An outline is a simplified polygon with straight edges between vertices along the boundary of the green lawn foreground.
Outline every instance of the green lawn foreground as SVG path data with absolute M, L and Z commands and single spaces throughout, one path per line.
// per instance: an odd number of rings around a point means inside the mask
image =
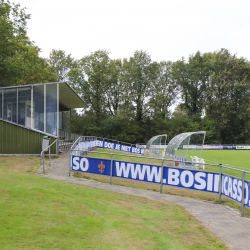
M 34 175 L 39 163 L 39 157 L 16 157 L 0 157 L 0 249 L 179 249 L 227 249 L 224 244 L 181 207 L 175 204 L 107 191 L 69 183 L 44 178 Z

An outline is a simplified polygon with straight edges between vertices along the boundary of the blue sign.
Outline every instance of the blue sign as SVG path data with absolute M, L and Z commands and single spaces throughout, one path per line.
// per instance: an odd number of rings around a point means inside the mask
M 241 204 L 242 200 L 242 180 L 238 178 L 222 174 L 222 195 L 233 200 Z M 250 183 L 247 181 L 245 181 L 245 186 L 244 195 L 245 201 L 244 201 L 246 206 L 250 208 L 250 200 L 249 193 Z
M 195 170 L 188 170 L 169 167 L 164 167 L 163 178 L 163 184 L 166 185 L 183 188 L 209 192 L 214 193 L 219 193 L 219 174 L 210 172 L 206 172 Z M 161 166 L 152 165 L 136 163 L 120 161 L 113 160 L 112 176 L 126 179 L 142 181 L 159 184 L 161 183 Z M 111 160 L 99 159 L 86 157 L 72 156 L 72 170 L 76 171 L 85 172 L 96 174 L 106 175 L 110 175 L 111 164 Z
M 236 147 L 237 146 L 223 146 L 223 149 L 230 149 L 230 150 L 234 149 L 235 151 Z
M 105 148 L 120 151 L 127 152 L 129 153 L 144 154 L 144 149 L 139 148 L 125 145 L 108 142 L 103 141 L 99 140 L 94 140 L 92 141 L 80 141 L 76 147 L 75 149 L 80 150 L 86 150 L 91 149 L 95 147 Z

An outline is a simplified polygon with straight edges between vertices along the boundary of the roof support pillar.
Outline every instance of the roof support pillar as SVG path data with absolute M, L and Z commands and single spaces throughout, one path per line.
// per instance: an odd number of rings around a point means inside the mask
M 46 132 L 46 83 L 44 86 L 44 132 Z

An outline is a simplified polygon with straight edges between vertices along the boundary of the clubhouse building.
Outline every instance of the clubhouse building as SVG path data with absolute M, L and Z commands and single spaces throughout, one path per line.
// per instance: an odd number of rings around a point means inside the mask
M 82 98 L 65 82 L 54 82 L 52 83 L 46 83 L 29 85 L 5 87 L 0 88 L 0 154 L 40 154 L 42 150 L 41 141 L 44 136 L 48 136 L 51 138 L 51 142 L 61 137 L 65 138 L 65 134 L 70 134 L 71 126 L 71 109 L 88 107 Z M 56 153 L 56 146 L 52 148 L 52 153 Z

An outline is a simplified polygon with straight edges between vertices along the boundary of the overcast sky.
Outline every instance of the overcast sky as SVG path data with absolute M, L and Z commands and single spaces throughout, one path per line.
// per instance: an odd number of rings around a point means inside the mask
M 21 6 L 27 8 L 26 13 L 31 14 L 31 19 L 28 23 L 28 35 L 42 51 L 41 56 L 48 57 L 51 49 L 60 49 L 72 55 L 75 59 L 79 59 L 95 51 L 102 49 L 109 50 L 111 59 L 133 56 L 134 50 L 144 50 L 151 54 L 152 59 L 157 61 L 168 60 L 175 61 L 199 50 L 203 53 L 210 52 L 224 48 L 228 49 L 232 54 L 237 53 L 238 57 L 243 57 L 250 60 L 250 0 L 244 0 L 208 0 L 157 0 L 151 1 L 145 0 L 49 0 L 14 0 L 15 3 L 19 2 Z

